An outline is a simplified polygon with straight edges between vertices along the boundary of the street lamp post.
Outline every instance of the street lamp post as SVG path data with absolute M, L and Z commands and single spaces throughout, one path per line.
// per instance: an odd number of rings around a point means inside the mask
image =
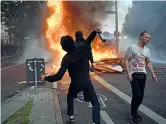
M 117 1 L 115 1 L 115 25 L 116 29 L 115 27 L 116 31 L 116 52 L 118 56 L 119 54 L 119 37 L 118 24 L 118 12 Z
M 115 14 L 115 32 L 114 32 L 116 39 L 116 53 L 119 57 L 119 38 L 120 34 L 118 30 L 118 9 L 117 0 L 115 0 L 115 11 L 111 11 L 109 10 L 105 11 L 105 13 L 110 14 Z

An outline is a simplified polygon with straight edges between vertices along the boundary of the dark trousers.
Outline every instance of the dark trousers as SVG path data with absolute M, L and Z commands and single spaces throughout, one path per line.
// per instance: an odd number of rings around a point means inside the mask
M 91 99 L 91 103 L 93 107 L 92 110 L 92 115 L 93 123 L 100 123 L 100 104 L 98 100 L 97 96 L 94 90 L 92 90 L 88 92 L 88 96 L 89 95 Z M 72 95 L 73 94 L 69 92 L 67 96 L 67 113 L 69 116 L 74 114 L 74 99 Z
M 89 59 L 92 64 L 94 62 L 93 57 L 92 50 L 89 50 L 87 55 L 88 59 L 88 61 Z
M 131 112 L 132 116 L 133 114 L 137 114 L 137 111 L 143 100 L 144 94 L 145 85 L 146 81 L 146 74 L 144 73 L 133 73 L 132 76 L 131 86 L 132 90 L 133 98 L 132 96 L 131 107 Z

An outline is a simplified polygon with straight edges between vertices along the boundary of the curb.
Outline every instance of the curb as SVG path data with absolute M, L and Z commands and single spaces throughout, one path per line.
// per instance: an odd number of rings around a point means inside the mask
M 54 108 L 55 112 L 56 124 L 64 124 L 63 121 L 61 112 L 60 105 L 57 93 L 55 89 L 52 89 L 52 91 L 54 102 Z
M 24 88 L 19 92 L 13 96 L 2 102 L 1 105 L 2 106 L 5 104 L 9 102 L 21 94 L 26 90 L 29 88 L 27 87 Z

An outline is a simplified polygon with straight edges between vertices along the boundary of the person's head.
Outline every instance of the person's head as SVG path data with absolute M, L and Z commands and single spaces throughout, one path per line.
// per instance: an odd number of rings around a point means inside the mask
M 141 32 L 141 33 L 139 37 L 139 42 L 140 42 L 144 45 L 145 45 L 150 41 L 151 37 L 150 38 L 150 33 L 146 31 L 145 31 Z
M 62 36 L 61 38 L 61 42 L 60 43 L 63 50 L 67 52 L 72 51 L 74 50 L 75 46 L 74 45 L 74 41 L 72 37 L 67 35 L 66 36 Z
M 80 31 L 76 31 L 75 35 L 76 39 L 82 37 L 83 37 L 83 33 Z

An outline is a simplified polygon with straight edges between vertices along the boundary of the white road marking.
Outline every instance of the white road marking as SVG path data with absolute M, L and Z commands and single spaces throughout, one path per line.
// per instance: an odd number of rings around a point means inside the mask
M 77 97 L 76 100 L 76 101 L 80 102 L 84 102 L 83 101 L 78 99 Z
M 35 87 L 36 86 L 31 86 L 30 89 L 34 89 Z
M 103 102 L 107 100 L 107 97 L 103 95 L 99 94 L 97 94 L 100 105 L 103 105 L 101 106 L 105 108 L 106 106 L 107 105 Z M 83 95 L 79 95 L 80 97 L 81 98 L 76 98 L 76 101 L 81 102 L 86 102 L 84 100 L 84 96 Z M 93 107 L 91 103 L 92 102 L 88 102 L 89 106 L 87 107 Z
M 107 107 L 106 106 L 102 98 L 100 96 L 99 98 L 100 102 L 102 103 L 103 107 Z
M 20 81 L 22 82 L 17 82 L 17 84 L 24 84 L 28 82 L 26 81 Z
M 1 69 L 1 71 L 11 68 L 17 66 L 24 64 L 22 63 L 23 64 L 18 64 L 6 67 Z
M 131 104 L 131 102 L 132 98 L 128 96 L 113 86 L 100 77 L 96 75 L 92 75 L 92 79 L 93 78 L 96 80 L 113 92 L 126 101 L 130 104 Z M 139 110 L 155 121 L 160 124 L 166 124 L 166 119 L 156 113 L 145 106 L 143 105 L 142 104 L 139 108 Z
M 114 123 L 105 111 L 100 111 L 100 115 L 102 119 L 107 123 L 105 124 L 114 124 Z
M 90 101 L 89 103 L 88 101 L 89 105 L 88 107 L 93 107 Z

